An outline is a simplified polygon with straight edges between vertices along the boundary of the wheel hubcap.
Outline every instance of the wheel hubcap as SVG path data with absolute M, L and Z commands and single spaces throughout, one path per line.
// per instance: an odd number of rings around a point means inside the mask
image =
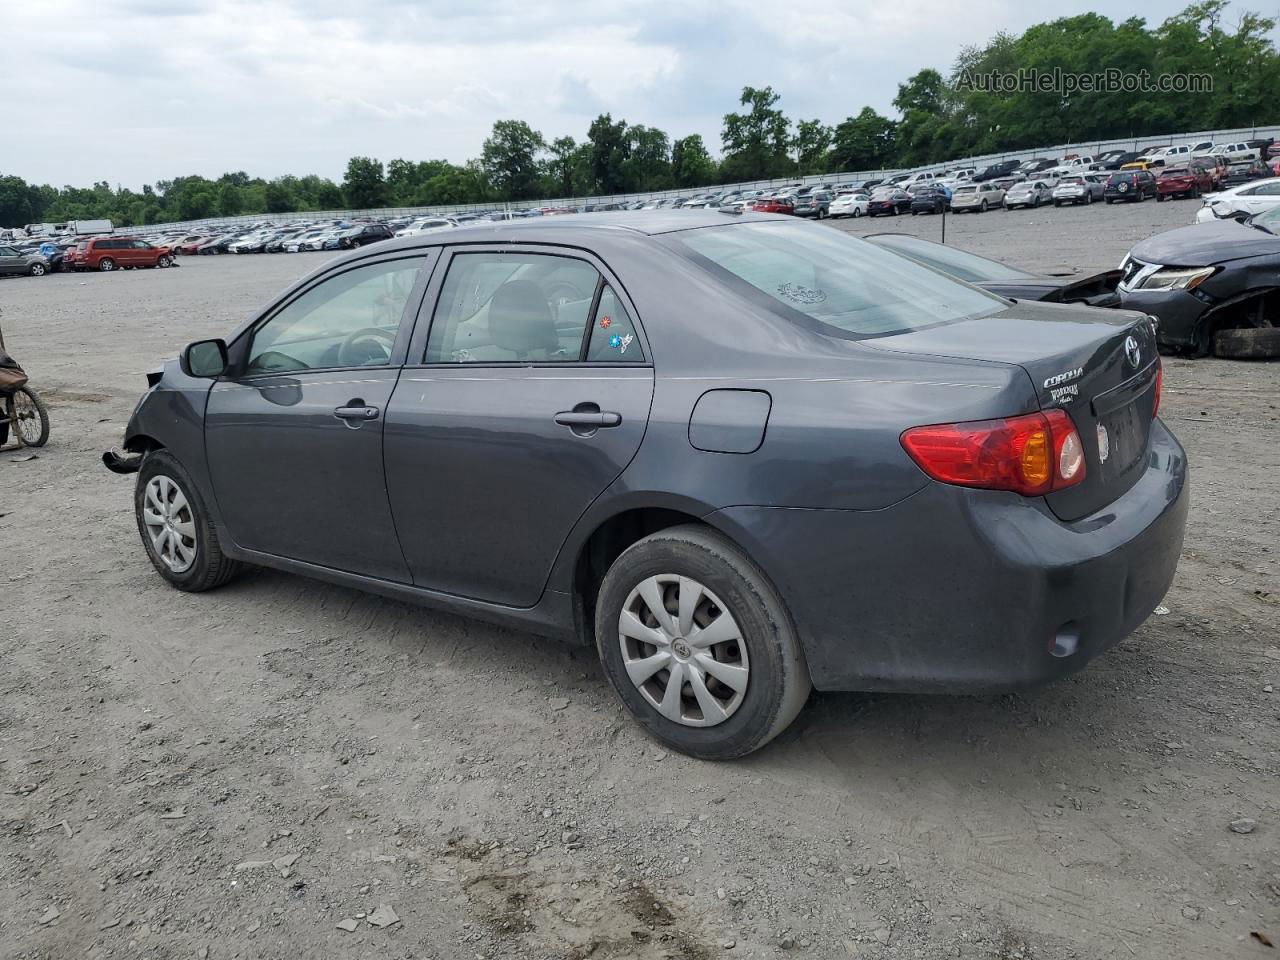
M 184 493 L 175 481 L 164 475 L 157 475 L 148 482 L 144 495 L 143 520 L 155 554 L 173 573 L 184 573 L 195 563 L 197 552 L 194 515 Z
M 619 616 L 619 643 L 628 677 L 648 702 L 665 718 L 685 726 L 704 727 L 723 723 L 740 707 L 748 686 L 749 668 L 747 646 L 734 617 L 714 593 L 693 578 L 670 574 L 661 574 L 645 579 L 630 592 Z

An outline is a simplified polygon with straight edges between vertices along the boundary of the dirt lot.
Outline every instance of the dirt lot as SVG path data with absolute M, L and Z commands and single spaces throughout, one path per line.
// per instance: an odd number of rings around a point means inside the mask
M 51 404 L 54 438 L 35 460 L 0 453 L 0 654 L 0 957 L 291 958 L 948 957 L 1041 959 L 1275 957 L 1253 930 L 1280 944 L 1280 691 L 1280 364 L 1168 361 L 1164 414 L 1192 456 L 1194 498 L 1184 557 L 1164 612 L 1076 678 L 1025 695 L 988 698 L 816 695 L 791 732 L 750 760 L 714 766 L 661 752 L 623 716 L 588 651 L 272 572 L 251 573 L 218 592 L 191 597 L 168 589 L 146 563 L 133 522 L 130 481 L 102 470 L 97 454 L 117 441 L 149 368 L 194 338 L 225 333 L 278 288 L 324 259 L 322 255 L 189 258 L 180 269 L 0 282 L 0 319 L 9 344 Z M 1191 220 L 1191 203 L 949 217 L 949 240 L 1028 267 L 1110 268 L 1135 239 Z M 842 229 L 938 231 L 936 217 L 841 225 Z M 1251 834 L 1228 829 L 1240 817 L 1257 821 Z

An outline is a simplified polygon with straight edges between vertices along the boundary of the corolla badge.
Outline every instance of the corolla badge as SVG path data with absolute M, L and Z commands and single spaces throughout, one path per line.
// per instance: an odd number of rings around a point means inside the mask
M 1130 366 L 1135 368 L 1139 365 L 1141 358 L 1141 353 L 1139 345 L 1136 339 L 1132 336 L 1128 336 L 1124 343 L 1124 350 L 1126 359 Z
M 1096 428 L 1097 432 L 1098 452 L 1100 462 L 1105 463 L 1109 457 L 1110 449 L 1109 435 L 1105 426 L 1099 423 Z
M 1069 382 L 1079 378 L 1083 373 L 1083 367 L 1078 367 L 1047 378 L 1043 383 L 1044 388 L 1049 390 L 1052 402 L 1065 405 L 1071 402 L 1078 396 L 1079 384 Z

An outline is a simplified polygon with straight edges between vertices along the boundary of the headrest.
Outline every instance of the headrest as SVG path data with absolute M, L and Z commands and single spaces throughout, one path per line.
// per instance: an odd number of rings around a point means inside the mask
M 491 299 L 488 314 L 489 331 L 494 344 L 522 356 L 538 349 L 555 350 L 559 345 L 553 313 L 540 286 L 530 280 L 516 279 L 507 281 L 498 288 Z

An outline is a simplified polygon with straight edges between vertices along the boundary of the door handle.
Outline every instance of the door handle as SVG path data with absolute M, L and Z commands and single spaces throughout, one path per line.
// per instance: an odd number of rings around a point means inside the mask
M 580 437 L 591 437 L 600 429 L 620 426 L 622 419 L 621 414 L 614 412 L 601 411 L 597 404 L 590 402 L 575 404 L 574 410 L 558 412 L 554 417 L 555 424 L 569 427 L 572 433 Z
M 380 412 L 378 407 L 357 404 L 339 407 L 334 410 L 334 416 L 340 419 L 350 421 L 370 421 L 378 418 Z
M 556 414 L 554 419 L 556 424 L 573 427 L 588 427 L 599 428 L 615 427 L 620 425 L 622 420 L 621 415 L 615 412 L 587 411 L 570 411 Z

